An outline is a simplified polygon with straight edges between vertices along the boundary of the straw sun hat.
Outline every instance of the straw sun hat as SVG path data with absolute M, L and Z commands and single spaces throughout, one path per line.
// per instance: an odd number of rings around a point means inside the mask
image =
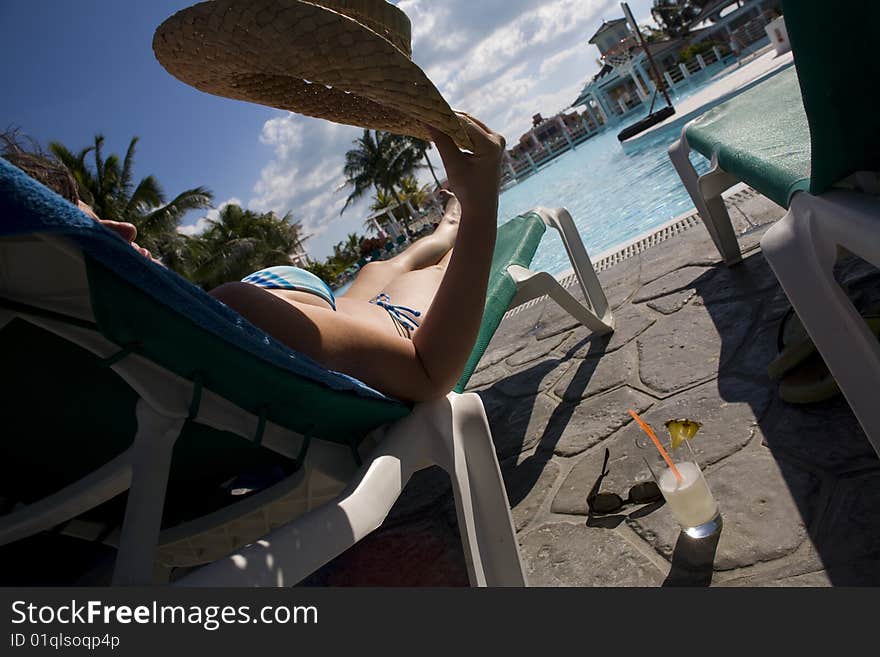
M 451 136 L 459 146 L 468 148 L 471 143 L 460 121 L 427 76 L 411 59 L 411 25 L 403 11 L 383 0 L 213 0 L 184 9 L 165 21 L 156 31 L 152 45 L 157 59 L 174 77 L 207 93 L 252 102 L 340 123 L 431 139 L 423 124 L 429 125 Z

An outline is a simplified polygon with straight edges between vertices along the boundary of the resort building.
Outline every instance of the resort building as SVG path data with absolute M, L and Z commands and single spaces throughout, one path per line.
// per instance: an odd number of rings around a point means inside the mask
M 547 119 L 538 114 L 533 117 L 533 125 L 505 155 L 502 167 L 502 183 L 506 188 L 535 173 L 539 168 L 598 133 L 644 112 L 655 102 L 662 106 L 663 99 L 658 92 L 658 82 L 639 39 L 632 31 L 624 17 L 603 22 L 587 42 L 599 51 L 599 71 L 589 80 L 570 107 Z M 672 37 L 659 30 L 647 37 L 647 47 L 663 78 L 662 85 L 674 93 L 703 83 L 729 65 L 770 43 L 765 27 L 780 13 L 781 0 L 708 0 L 701 3 L 690 3 L 693 12 L 678 36 Z M 683 4 L 657 0 L 653 12 L 658 23 L 663 23 L 664 13 Z
M 586 113 L 570 112 L 562 112 L 545 120 L 540 114 L 533 115 L 533 127 L 521 136 L 517 144 L 504 153 L 502 174 L 504 181 L 508 185 L 532 174 L 541 166 L 549 162 L 559 155 L 573 148 L 598 132 L 601 126 L 597 118 Z
M 659 39 L 651 35 L 647 46 L 666 87 L 670 89 L 701 82 L 718 71 L 734 57 L 740 58 L 768 44 L 769 40 L 764 27 L 779 14 L 780 0 L 711 0 L 703 3 L 701 11 L 691 19 L 683 36 Z M 657 84 L 645 50 L 624 18 L 603 23 L 588 42 L 599 49 L 600 70 L 585 85 L 572 107 L 582 107 L 601 116 L 608 125 L 615 125 L 646 103 L 650 103 L 657 89 Z M 655 3 L 654 15 L 661 22 L 666 3 L 660 0 Z
M 295 244 L 294 249 L 289 255 L 290 259 L 292 265 L 303 268 L 307 268 L 312 262 L 307 253 L 305 247 L 305 242 L 309 239 L 309 235 L 298 238 Z

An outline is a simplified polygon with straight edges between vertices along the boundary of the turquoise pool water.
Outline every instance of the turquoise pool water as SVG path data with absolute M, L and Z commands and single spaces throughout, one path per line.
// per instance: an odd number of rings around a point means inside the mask
M 693 204 L 668 158 L 667 147 L 679 137 L 681 126 L 661 129 L 634 147 L 630 146 L 624 151 L 616 136 L 625 123 L 597 136 L 559 157 L 553 163 L 500 195 L 499 224 L 537 206 L 564 207 L 570 212 L 591 257 L 620 245 L 692 209 Z M 548 231 L 533 261 L 533 269 L 544 270 L 557 275 L 569 269 L 570 264 L 557 231 Z M 710 163 L 697 155 L 693 161 L 700 173 L 707 171 Z
M 499 208 L 499 225 L 537 206 L 552 208 L 565 207 L 571 214 L 591 258 L 620 245 L 692 209 L 693 204 L 667 156 L 667 147 L 680 136 L 681 125 L 659 130 L 624 151 L 616 136 L 620 129 L 644 116 L 640 115 L 591 139 L 557 158 L 551 164 L 517 185 L 501 194 Z M 547 232 L 532 263 L 532 268 L 558 275 L 570 269 L 570 264 L 557 231 Z M 691 159 L 700 174 L 709 169 L 709 162 L 697 154 Z M 342 295 L 351 284 L 346 284 L 335 293 Z
M 552 208 L 564 207 L 570 212 L 589 254 L 593 258 L 667 222 L 693 209 L 693 204 L 669 159 L 666 149 L 680 136 L 681 122 L 655 131 L 624 148 L 616 138 L 620 130 L 644 117 L 644 110 L 557 158 L 553 162 L 522 182 L 502 193 L 499 206 L 499 225 L 537 206 Z M 570 270 L 570 264 L 557 231 L 547 231 L 532 264 L 532 268 L 558 275 Z M 709 82 L 715 82 L 732 71 L 732 66 L 698 84 L 673 94 L 673 102 L 678 104 Z M 692 154 L 692 161 L 698 173 L 706 173 L 710 163 L 697 154 Z M 335 293 L 342 294 L 351 284 L 346 284 Z

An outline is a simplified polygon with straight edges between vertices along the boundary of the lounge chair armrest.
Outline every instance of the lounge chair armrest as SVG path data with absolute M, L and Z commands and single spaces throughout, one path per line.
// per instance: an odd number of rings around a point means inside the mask
M 585 298 L 597 317 L 610 320 L 610 314 L 607 299 L 584 244 L 569 212 L 564 208 L 550 209 L 539 207 L 534 210 L 544 221 L 546 225 L 555 229 L 560 233 L 563 243 L 572 265 L 575 274 Z

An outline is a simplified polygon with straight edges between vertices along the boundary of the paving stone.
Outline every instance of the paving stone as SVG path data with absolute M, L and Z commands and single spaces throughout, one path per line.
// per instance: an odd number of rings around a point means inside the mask
M 507 492 L 516 531 L 520 531 L 530 523 L 542 506 L 559 475 L 560 470 L 557 464 L 540 454 L 529 456 L 522 456 L 517 459 L 510 459 L 500 465 Z
M 534 361 L 547 355 L 562 344 L 566 339 L 567 335 L 558 335 L 540 341 L 532 337 L 526 341 L 524 347 L 511 355 L 505 362 L 512 367 L 517 367 Z
M 502 364 L 500 363 L 475 372 L 471 377 L 466 387 L 466 391 L 472 391 L 492 385 L 501 380 L 509 376 L 511 372 Z
M 613 311 L 628 303 L 631 298 L 639 288 L 639 283 L 638 279 L 615 283 L 606 287 L 603 284 L 603 291 L 605 292 L 607 301 L 609 306 Z
M 455 587 L 468 586 L 467 568 L 457 530 L 450 527 L 442 515 L 426 513 L 405 524 L 392 527 L 382 527 L 304 580 L 300 586 L 343 586 L 422 587 L 426 586 Z
M 732 267 L 719 265 L 711 277 L 697 282 L 695 286 L 697 293 L 706 304 L 737 298 L 747 298 L 752 299 L 773 288 L 778 287 L 776 279 L 766 260 L 760 252 L 748 256 L 740 263 Z
M 625 282 L 632 284 L 638 284 L 641 272 L 641 263 L 639 258 L 635 257 L 622 260 L 598 273 L 597 276 L 604 289 Z
M 566 357 L 577 358 L 586 358 L 602 354 L 608 354 L 617 350 L 629 343 L 657 321 L 656 315 L 637 305 L 628 304 L 614 314 L 615 324 L 615 332 L 601 336 L 583 327 L 574 331 L 562 348 L 565 352 Z
M 576 405 L 566 404 L 559 406 L 551 419 L 544 444 L 548 446 L 553 445 L 556 454 L 562 456 L 572 456 L 583 452 L 611 435 L 627 423 L 633 421 L 627 411 L 631 408 L 640 413 L 650 407 L 654 400 L 640 392 L 624 387 L 599 396 L 593 397 Z
M 490 349 L 503 348 L 511 346 L 522 346 L 523 339 L 533 335 L 543 310 L 542 305 L 547 301 L 543 301 L 529 308 L 520 311 L 502 320 L 489 346 Z
M 877 521 L 877 514 L 880 507 L 880 469 L 865 475 L 840 482 L 825 517 L 816 546 L 829 573 L 836 585 L 880 585 L 880 525 Z
M 819 571 L 777 579 L 752 578 L 734 581 L 724 586 L 744 586 L 753 587 L 758 586 L 775 587 L 798 588 L 809 588 L 830 587 L 834 585 L 825 571 Z
M 708 280 L 716 274 L 717 269 L 708 267 L 693 267 L 687 266 L 672 272 L 642 287 L 632 300 L 633 303 L 642 303 L 675 293 L 687 290 L 695 290 L 698 285 L 702 285 L 704 280 Z
M 809 536 L 798 549 L 790 555 L 770 562 L 758 564 L 752 567 L 715 573 L 714 582 L 723 586 L 771 586 L 780 581 L 792 580 L 792 585 L 797 586 L 801 578 L 808 579 L 811 574 L 824 573 L 824 567 L 821 557 L 813 545 L 812 540 Z
M 646 305 L 651 309 L 664 315 L 670 315 L 680 310 L 690 301 L 697 296 L 697 292 L 691 288 L 683 291 L 673 293 L 647 302 Z
M 550 390 L 572 364 L 572 360 L 547 359 L 542 361 L 534 363 L 529 366 L 514 373 L 495 384 L 501 392 L 511 397 L 519 397 L 530 396 Z
M 555 395 L 567 401 L 577 401 L 623 385 L 633 379 L 636 368 L 636 352 L 634 348 L 627 348 L 605 355 L 592 357 L 572 365 L 554 388 Z
M 791 309 L 791 305 L 787 297 L 781 287 L 777 284 L 774 291 L 768 295 L 767 299 L 763 308 L 760 320 L 762 324 L 769 324 L 777 328 L 779 323 L 787 312 Z
M 753 193 L 755 194 L 736 201 L 733 204 L 747 217 L 750 224 L 756 226 L 762 226 L 773 223 L 784 216 L 786 212 L 785 209 L 771 201 L 766 197 L 757 193 Z
M 580 322 L 557 306 L 559 316 L 552 316 L 542 318 L 534 334 L 535 338 L 540 341 L 554 338 L 563 334 L 563 338 L 567 338 L 569 333 L 575 329 L 582 326 Z
M 603 490 L 615 491 L 623 495 L 633 483 L 650 479 L 651 475 L 644 461 L 643 445 L 654 456 L 641 429 L 634 424 L 626 411 L 632 406 L 666 441 L 665 420 L 687 416 L 704 424 L 691 444 L 698 461 L 703 468 L 735 453 L 749 443 L 756 429 L 757 417 L 763 414 L 769 402 L 769 393 L 764 387 L 734 378 L 725 378 L 719 382 L 713 381 L 659 403 L 643 413 L 634 405 L 608 402 L 606 412 L 617 414 L 622 420 L 622 428 L 602 445 L 592 450 L 572 469 L 555 497 L 552 509 L 559 513 L 587 514 L 586 496 L 601 471 L 605 446 L 610 450 L 609 472 L 603 483 Z M 617 391 L 598 399 L 610 399 Z M 552 422 L 547 433 L 555 432 Z M 594 445 L 599 441 L 593 440 L 587 447 Z M 570 431 L 578 431 L 574 425 Z
M 777 342 L 778 330 L 778 325 L 765 324 L 758 326 L 743 344 L 740 350 L 734 358 L 730 359 L 722 369 L 722 374 L 737 374 L 760 382 L 775 393 L 776 383 L 769 378 L 768 367 L 778 354 Z
M 512 355 L 524 348 L 524 344 L 513 344 L 493 349 L 487 350 L 481 359 L 475 371 L 479 373 L 487 368 L 498 364 L 505 360 Z
M 789 454 L 831 473 L 842 473 L 874 467 L 878 464 L 878 458 L 848 405 L 841 395 L 831 400 L 807 405 L 793 405 L 776 399 L 771 417 L 761 423 L 760 432 L 762 441 L 773 453 Z
M 753 227 L 743 232 L 738 235 L 738 240 L 740 244 L 741 251 L 744 253 L 750 250 L 758 248 L 763 237 L 772 225 L 765 224 L 760 226 Z
M 533 332 L 534 337 L 540 341 L 557 336 L 563 333 L 567 333 L 581 326 L 580 322 L 575 319 L 552 299 L 548 299 L 542 306 L 542 313 L 536 327 Z M 567 289 L 578 301 L 585 304 L 585 299 L 578 283 L 571 284 Z
M 836 268 L 836 275 L 838 280 L 843 284 L 851 286 L 858 286 L 865 282 L 870 282 L 877 278 L 878 274 L 877 267 L 856 256 L 849 255 L 842 258 Z
M 737 452 L 748 444 L 756 432 L 761 418 L 765 415 L 772 398 L 772 391 L 763 385 L 734 377 L 722 377 L 667 399 L 657 404 L 642 417 L 668 441 L 665 421 L 678 418 L 690 418 L 701 422 L 703 426 L 690 442 L 690 446 L 702 466 L 710 465 Z M 623 438 L 630 438 L 634 441 L 644 439 L 640 429 L 633 424 Z
M 677 235 L 674 239 L 664 243 L 658 247 L 653 247 L 640 254 L 641 264 L 641 281 L 644 286 L 670 273 L 683 267 L 713 267 L 721 262 L 721 257 L 704 227 L 697 225 Z M 668 248 L 671 244 L 675 244 L 674 248 Z
M 413 474 L 397 501 L 392 508 L 384 524 L 389 525 L 404 521 L 425 512 L 435 505 L 441 497 L 451 494 L 451 482 L 448 474 L 441 468 L 435 466 L 418 471 Z
M 611 531 L 563 522 L 546 525 L 526 535 L 521 541 L 527 579 L 530 586 L 568 586 L 587 587 L 602 586 L 625 587 L 653 587 L 662 584 L 663 575 L 651 561 L 621 537 Z
M 614 310 L 626 303 L 636 292 L 640 286 L 641 272 L 641 258 L 634 257 L 623 261 L 598 274 L 599 280 L 607 299 L 609 306 Z
M 663 318 L 637 338 L 639 354 L 639 371 L 642 382 L 660 393 L 669 393 L 716 375 L 722 366 L 731 358 L 742 343 L 749 329 L 755 309 L 745 302 L 716 303 L 709 306 L 693 303 L 671 316 Z
M 782 558 L 794 552 L 807 539 L 807 528 L 812 520 L 820 482 L 812 475 L 785 462 L 778 462 L 767 452 L 745 451 L 734 455 L 706 473 L 706 479 L 721 508 L 723 525 L 714 561 L 716 570 L 730 570 Z M 650 514 L 630 521 L 635 530 L 661 554 L 674 560 L 673 550 L 681 532 L 669 509 L 665 506 Z
M 880 304 L 880 272 L 876 271 L 872 275 L 868 275 L 854 280 L 849 284 L 850 291 L 849 295 L 858 309 L 863 312 L 867 310 L 876 313 Z
M 479 393 L 484 403 L 497 452 L 502 459 L 530 450 L 541 440 L 545 433 L 549 421 L 558 407 L 556 402 L 545 395 L 539 395 L 530 398 L 506 399 L 490 390 Z

